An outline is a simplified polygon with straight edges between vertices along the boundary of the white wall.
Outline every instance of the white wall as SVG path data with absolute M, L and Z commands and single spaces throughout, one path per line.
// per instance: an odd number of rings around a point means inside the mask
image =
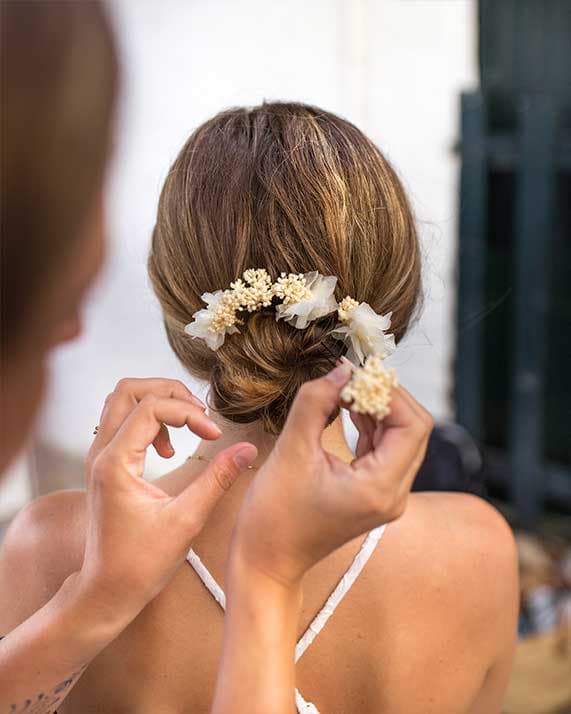
M 122 375 L 185 377 L 166 344 L 158 308 L 147 281 L 145 263 L 159 190 L 170 163 L 190 131 L 205 118 L 230 105 L 259 103 L 263 98 L 304 100 L 348 116 L 376 141 L 396 165 L 409 190 L 421 225 L 427 264 L 427 297 L 423 322 L 394 357 L 403 383 L 440 418 L 450 416 L 449 399 L 454 287 L 452 268 L 455 251 L 456 161 L 451 150 L 457 132 L 459 91 L 475 84 L 475 8 L 473 0 L 262 0 L 114 0 L 113 8 L 124 54 L 125 80 L 123 110 L 109 195 L 110 251 L 108 266 L 87 307 L 84 334 L 78 342 L 61 350 L 53 361 L 53 383 L 40 426 L 40 437 L 79 454 L 88 447 L 104 397 Z M 179 436 L 181 461 L 190 448 L 190 440 Z M 155 474 L 164 469 L 155 455 L 148 465 Z

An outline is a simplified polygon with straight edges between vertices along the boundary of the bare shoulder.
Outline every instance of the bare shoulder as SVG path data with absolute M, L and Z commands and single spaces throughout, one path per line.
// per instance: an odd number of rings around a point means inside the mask
M 66 578 L 81 567 L 83 552 L 85 513 L 85 493 L 77 490 L 55 492 L 38 498 L 27 505 L 18 513 L 8 528 L 0 548 L 0 590 L 2 597 L 0 604 L 0 634 L 11 629 L 50 599 Z
M 504 518 L 493 506 L 479 497 L 469 494 L 441 492 L 411 493 L 405 514 L 395 523 L 390 526 L 401 541 L 419 543 L 432 557 L 436 556 L 439 560 L 460 560 L 466 562 L 467 558 L 473 563 L 483 557 L 492 568 L 515 562 L 516 556 L 515 541 L 511 530 Z
M 402 517 L 388 527 L 385 542 L 386 552 L 378 551 L 378 568 L 398 569 L 397 587 L 403 587 L 403 592 L 422 594 L 426 603 L 445 611 L 454 604 L 453 611 L 466 626 L 471 623 L 477 628 L 497 626 L 501 619 L 508 628 L 514 626 L 518 604 L 518 568 L 516 547 L 511 529 L 501 514 L 492 506 L 481 498 L 467 494 L 439 492 L 411 494 L 406 510 Z
M 449 549 L 441 548 L 451 558 L 467 559 L 473 564 L 478 561 L 482 567 L 482 575 L 489 571 L 496 571 L 510 565 L 516 565 L 517 557 L 515 542 L 511 528 L 498 510 L 478 496 L 458 493 L 425 493 L 416 495 L 416 510 L 423 512 L 424 517 L 430 520 L 433 525 L 433 536 L 438 546 L 450 545 Z
M 405 538 L 419 539 L 435 561 L 452 568 L 455 573 L 466 571 L 473 572 L 483 584 L 487 577 L 496 577 L 499 571 L 508 576 L 507 570 L 516 571 L 517 555 L 513 534 L 507 522 L 497 509 L 481 498 L 470 494 L 438 492 L 411 494 L 409 505 L 399 528 Z

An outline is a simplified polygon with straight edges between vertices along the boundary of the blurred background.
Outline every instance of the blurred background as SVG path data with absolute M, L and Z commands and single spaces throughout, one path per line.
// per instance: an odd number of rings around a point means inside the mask
M 392 358 L 403 384 L 433 413 L 437 426 L 416 487 L 474 491 L 491 499 L 517 529 L 522 581 L 521 639 L 505 714 L 571 713 L 571 637 L 565 634 L 565 612 L 571 609 L 571 0 L 291 0 L 287 3 L 255 0 L 114 0 L 109 3 L 123 52 L 124 84 L 113 168 L 108 182 L 110 247 L 107 267 L 87 306 L 83 337 L 55 355 L 50 393 L 33 443 L 0 490 L 0 527 L 30 499 L 53 489 L 82 487 L 82 463 L 106 395 L 123 376 L 167 376 L 190 381 L 170 351 L 146 273 L 146 260 L 159 192 L 171 162 L 192 129 L 223 108 L 275 99 L 304 101 L 337 112 L 354 122 L 379 145 L 401 175 L 417 216 L 425 264 L 425 305 L 422 317 Z M 167 462 L 150 453 L 147 470 L 151 479 L 181 463 L 193 449 L 193 438 L 181 432 L 172 436 L 177 455 Z

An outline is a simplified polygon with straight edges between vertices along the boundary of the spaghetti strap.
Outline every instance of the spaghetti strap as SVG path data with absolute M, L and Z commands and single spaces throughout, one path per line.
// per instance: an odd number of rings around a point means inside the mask
M 192 548 L 188 552 L 186 559 L 195 571 L 205 586 L 219 605 L 225 612 L 226 606 L 226 600 L 225 593 L 198 556 Z
M 322 608 L 309 625 L 307 629 L 298 642 L 296 647 L 295 658 L 296 663 L 301 657 L 314 640 L 357 579 L 372 554 L 386 527 L 383 525 L 370 531 L 353 561 Z
M 322 608 L 309 625 L 297 644 L 295 654 L 296 663 L 316 638 L 358 577 L 374 551 L 386 528 L 386 524 L 371 530 L 368 534 L 351 564 L 340 580 Z M 226 600 L 225 593 L 207 568 L 191 547 L 187 555 L 187 560 L 220 607 L 225 611 L 226 607 Z M 313 704 L 306 701 L 296 688 L 295 693 L 297 710 L 299 714 L 319 714 L 318 709 Z

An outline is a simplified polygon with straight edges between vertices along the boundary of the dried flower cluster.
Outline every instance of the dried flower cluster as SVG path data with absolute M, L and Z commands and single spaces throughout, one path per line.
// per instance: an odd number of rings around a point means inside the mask
M 338 307 L 334 294 L 337 278 L 333 276 L 322 276 L 316 271 L 300 275 L 282 276 L 282 287 L 277 288 L 285 296 L 282 304 L 276 306 L 276 320 L 283 319 L 298 329 L 303 329 L 312 321 L 318 319 L 336 311 Z M 274 293 L 279 294 L 277 290 L 274 286 Z M 280 285 L 279 279 L 277 284 Z
M 270 277 L 265 269 L 249 269 L 244 272 L 242 278 L 231 283 L 230 288 L 225 290 L 219 290 L 214 293 L 204 293 L 201 297 L 208 307 L 197 312 L 193 316 L 193 321 L 185 326 L 185 332 L 193 337 L 204 339 L 210 349 L 216 350 L 223 344 L 226 334 L 232 334 L 238 332 L 237 326 L 243 322 L 239 317 L 240 311 L 254 312 L 262 307 L 271 306 L 273 295 L 273 285 Z
M 283 271 L 274 285 L 273 290 L 274 294 L 280 299 L 284 305 L 294 304 L 311 297 L 311 292 L 308 288 L 304 274 L 287 274 Z
M 351 297 L 347 297 L 339 303 L 338 311 L 340 323 L 333 331 L 332 336 L 336 339 L 342 340 L 348 347 L 347 358 L 356 365 L 364 364 L 366 359 L 373 355 L 378 355 L 383 359 L 390 355 L 396 348 L 394 335 L 386 332 L 391 324 L 391 313 L 384 315 L 379 315 L 365 302 L 359 303 Z
M 351 409 L 358 413 L 367 414 L 382 420 L 390 411 L 391 389 L 398 384 L 395 369 L 385 369 L 381 357 L 376 354 L 367 358 L 364 366 L 354 370 L 351 379 L 342 391 L 341 396 L 343 400 L 351 404 Z
M 358 301 L 353 298 L 347 295 L 339 304 L 338 309 L 338 314 L 340 322 L 347 322 L 350 316 L 350 312 L 359 305 Z
M 231 283 L 230 289 L 224 293 L 232 293 L 232 299 L 235 311 L 244 310 L 251 312 L 271 305 L 273 296 L 273 289 L 272 282 L 270 277 L 265 269 L 248 269 L 243 273 L 243 278 Z
M 347 357 L 354 365 L 365 365 L 355 370 L 351 379 L 342 392 L 342 398 L 349 403 L 354 411 L 381 419 L 388 414 L 392 387 L 397 384 L 395 370 L 384 368 L 382 360 L 395 350 L 394 336 L 385 332 L 391 325 L 391 314 L 379 315 L 366 303 L 347 296 L 338 304 L 334 296 L 337 278 L 333 276 L 322 276 L 316 271 L 304 274 L 282 273 L 274 284 L 266 269 L 247 269 L 242 277 L 231 283 L 229 289 L 203 294 L 202 298 L 207 307 L 194 313 L 192 322 L 185 326 L 185 332 L 194 338 L 203 339 L 211 350 L 217 350 L 224 342 L 226 335 L 238 332 L 241 312 L 252 312 L 272 305 L 275 298 L 279 301 L 275 306 L 276 320 L 283 319 L 297 329 L 304 329 L 312 321 L 338 311 L 339 322 L 331 334 L 348 346 Z
M 194 313 L 192 322 L 185 326 L 185 332 L 195 338 L 203 339 L 211 349 L 216 350 L 223 344 L 226 334 L 232 334 L 238 331 L 237 325 L 243 324 L 240 315 L 242 311 L 253 312 L 262 308 L 271 306 L 273 299 L 277 298 L 280 302 L 276 307 L 276 320 L 284 319 L 298 329 L 304 329 L 309 322 L 335 311 L 337 307 L 334 292 L 337 279 L 332 276 L 324 277 L 315 271 L 307 274 L 282 273 L 274 284 L 265 269 L 249 269 L 244 272 L 242 277 L 231 283 L 230 288 L 212 293 L 205 293 L 201 296 L 207 307 Z

